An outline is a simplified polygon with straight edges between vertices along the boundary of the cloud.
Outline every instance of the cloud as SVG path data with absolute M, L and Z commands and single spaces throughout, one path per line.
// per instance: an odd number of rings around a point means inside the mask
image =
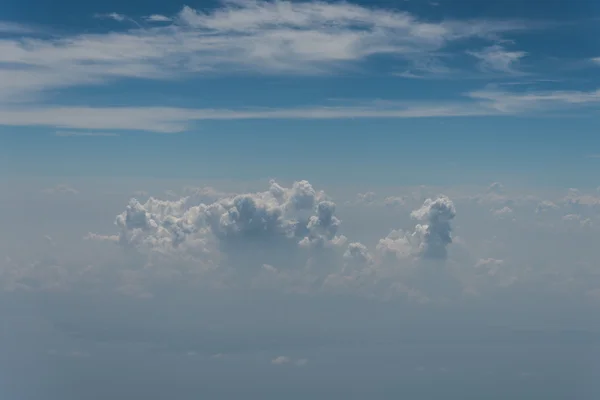
M 504 193 L 504 186 L 499 182 L 493 182 L 488 188 L 488 193 L 496 194 L 500 195 Z
M 563 222 L 564 221 L 577 223 L 579 226 L 584 227 L 591 227 L 592 225 L 592 220 L 589 218 L 584 218 L 580 215 L 576 214 L 568 214 L 562 217 Z
M 559 209 L 559 207 L 554 203 L 552 201 L 544 200 L 537 205 L 535 211 L 536 214 L 539 214 Z
M 309 360 L 305 359 L 299 359 L 294 361 L 294 360 L 289 357 L 285 356 L 279 356 L 271 360 L 271 363 L 275 365 L 280 365 L 293 364 L 299 367 L 302 367 L 307 365 Z
M 60 184 L 53 187 L 42 190 L 46 193 L 51 194 L 60 194 L 58 193 L 75 195 L 80 194 L 78 190 L 66 184 Z
M 191 74 L 220 74 L 229 72 L 285 74 L 315 74 L 328 73 L 377 55 L 391 55 L 410 64 L 433 58 L 438 51 L 453 43 L 470 38 L 480 38 L 491 42 L 504 33 L 527 29 L 528 25 L 520 21 L 453 20 L 438 22 L 423 21 L 406 12 L 365 7 L 348 3 L 265 1 L 227 1 L 220 7 L 204 12 L 186 6 L 174 16 L 152 15 L 144 19 L 149 22 L 163 22 L 144 28 L 130 18 L 119 13 L 98 14 L 102 18 L 109 18 L 119 22 L 130 21 L 138 25 L 135 29 L 102 33 L 83 33 L 60 36 L 31 38 L 26 41 L 16 38 L 0 39 L 0 99 L 6 102 L 33 100 L 50 90 L 81 85 L 95 85 L 125 78 L 164 79 L 179 79 Z
M 12 22 L 4 21 L 0 21 L 0 33 L 11 34 L 19 34 L 23 35 L 28 34 L 32 34 L 37 32 L 36 30 L 28 26 L 21 24 Z
M 253 109 L 195 109 L 160 107 L 117 107 L 113 108 L 99 107 L 11 107 L 0 111 L 0 125 L 11 126 L 46 126 L 73 129 L 137 130 L 166 133 L 180 132 L 188 129 L 191 124 L 197 121 L 210 120 L 290 119 L 341 119 L 374 118 L 418 118 L 467 116 L 496 114 L 499 112 L 458 104 L 417 106 L 402 104 L 382 106 L 375 103 L 363 106 L 337 107 L 325 106 L 282 109 L 273 108 Z
M 291 362 L 291 360 L 289 357 L 283 356 L 278 356 L 271 361 L 272 364 L 277 365 L 282 365 L 287 364 Z
M 467 53 L 476 58 L 480 61 L 480 66 L 483 70 L 488 71 L 500 72 L 513 74 L 518 72 L 516 66 L 521 59 L 527 55 L 527 53 L 523 51 L 509 51 L 500 45 L 494 45 L 479 51 L 468 51 Z
M 422 253 L 424 257 L 439 258 L 446 258 L 446 246 L 452 243 L 450 222 L 456 215 L 456 211 L 453 203 L 448 197 L 440 196 L 435 200 L 427 199 L 424 203 L 422 207 L 412 212 L 410 216 L 426 223 L 426 225 L 417 225 L 415 229 L 422 236 Z
M 586 92 L 578 91 L 565 91 L 549 92 L 545 91 L 513 92 L 486 89 L 465 93 L 465 99 L 444 103 L 410 102 L 389 102 L 373 101 L 355 105 L 321 105 L 309 107 L 277 108 L 205 109 L 163 107 L 95 107 L 73 106 L 16 106 L 4 107 L 0 112 L 0 125 L 9 126 L 46 126 L 63 129 L 84 130 L 134 130 L 165 133 L 173 133 L 188 130 L 195 122 L 209 120 L 298 119 L 315 119 L 422 118 L 484 116 L 543 115 L 549 111 L 581 109 L 600 103 L 600 90 Z
M 481 101 L 483 106 L 491 108 L 503 113 L 517 114 L 538 111 L 542 111 L 568 109 L 572 109 L 576 107 L 582 108 L 600 103 L 600 89 L 585 91 L 545 91 L 511 92 L 488 89 L 489 90 L 474 91 L 467 94 L 470 97 Z
M 595 57 L 591 59 L 592 62 L 598 65 L 600 65 L 600 57 Z
M 412 217 L 425 223 L 416 225 L 413 233 L 406 233 L 400 230 L 394 230 L 387 237 L 380 240 L 377 247 L 379 251 L 395 254 L 399 259 L 415 256 L 434 259 L 445 259 L 447 255 L 446 247 L 452 243 L 450 221 L 455 218 L 456 212 L 453 202 L 445 196 L 441 196 L 434 200 L 428 198 L 419 209 L 415 210 L 411 213 Z
M 105 132 L 85 131 L 57 131 L 54 135 L 61 137 L 115 137 L 120 136 L 116 133 L 112 132 Z
M 171 22 L 172 20 L 173 19 L 164 15 L 157 14 L 153 14 L 143 18 L 147 21 L 150 22 Z
M 513 209 L 507 206 L 504 207 L 499 209 L 492 210 L 492 213 L 496 216 L 500 218 L 505 218 L 510 217 L 513 213 Z
M 102 14 L 96 14 L 95 17 L 98 18 L 103 18 L 110 19 L 114 20 L 118 22 L 122 22 L 128 19 L 125 15 L 113 12 L 112 13 Z
M 305 265 L 317 250 L 344 246 L 346 238 L 337 232 L 341 222 L 335 215 L 335 203 L 328 200 L 324 193 L 317 191 L 306 181 L 295 182 L 290 188 L 285 188 L 273 181 L 267 191 L 226 196 L 206 204 L 200 201 L 211 197 L 196 192 L 176 200 L 161 200 L 151 197 L 144 203 L 132 198 L 124 212 L 117 216 L 115 223 L 119 229 L 118 242 L 123 246 L 137 249 L 147 254 L 155 254 L 182 259 L 192 259 L 210 270 L 222 264 L 238 267 L 245 264 L 248 269 L 259 269 L 263 264 L 284 265 Z M 105 235 L 88 236 L 88 238 L 113 238 Z

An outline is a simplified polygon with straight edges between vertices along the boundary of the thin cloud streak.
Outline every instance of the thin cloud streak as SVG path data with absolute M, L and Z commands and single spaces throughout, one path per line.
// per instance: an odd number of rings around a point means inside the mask
M 74 131 L 56 131 L 54 136 L 65 137 L 118 137 L 119 135 L 113 132 L 96 132 Z
M 350 119 L 383 118 L 423 118 L 489 116 L 542 115 L 557 109 L 573 109 L 597 106 L 600 102 L 600 89 L 588 92 L 576 91 L 532 92 L 510 92 L 485 89 L 466 93 L 462 101 L 434 104 L 429 103 L 372 101 L 368 103 L 350 106 L 316 106 L 300 108 L 205 109 L 163 107 L 75 107 L 61 106 L 6 108 L 0 110 L 0 125 L 9 126 L 49 126 L 60 129 L 121 130 L 135 130 L 168 133 L 185 132 L 195 121 L 210 120 L 294 119 Z

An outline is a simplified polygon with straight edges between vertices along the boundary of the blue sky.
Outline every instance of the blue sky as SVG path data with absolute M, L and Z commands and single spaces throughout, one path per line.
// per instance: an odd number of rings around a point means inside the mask
M 425 164 L 401 183 L 480 183 L 518 174 L 523 184 L 591 186 L 600 148 L 595 129 L 598 124 L 598 82 L 600 73 L 597 18 L 599 8 L 593 1 L 550 1 L 541 7 L 539 2 L 419 1 L 347 3 L 230 1 L 180 4 L 159 2 L 95 3 L 61 2 L 59 7 L 46 1 L 10 2 L 3 15 L 0 101 L 4 104 L 0 122 L 4 176 L 115 175 L 253 179 L 274 176 L 273 164 L 281 178 L 345 179 L 336 172 L 359 170 L 365 179 L 386 178 L 417 163 Z

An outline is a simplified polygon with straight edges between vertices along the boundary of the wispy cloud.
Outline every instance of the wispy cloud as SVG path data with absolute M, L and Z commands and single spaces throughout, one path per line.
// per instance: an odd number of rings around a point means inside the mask
M 118 22 L 122 22 L 126 20 L 127 18 L 125 15 L 113 12 L 114 13 L 100 14 L 96 14 L 95 17 L 98 18 L 103 18 L 112 19 Z
M 327 73 L 376 55 L 392 55 L 409 66 L 435 57 L 435 53 L 453 43 L 470 38 L 480 38 L 494 43 L 504 33 L 527 29 L 527 24 L 519 21 L 488 21 L 484 20 L 431 22 L 421 20 L 409 13 L 392 10 L 370 8 L 348 3 L 261 1 L 245 1 L 226 1 L 222 7 L 204 13 L 185 6 L 176 16 L 151 15 L 146 21 L 164 23 L 121 31 L 47 38 L 31 38 L 26 41 L 16 38 L 3 38 L 0 42 L 0 100 L 22 101 L 48 90 L 71 86 L 97 84 L 121 78 L 163 79 L 181 77 L 187 74 L 238 72 L 301 74 Z M 132 20 L 124 14 L 110 13 L 99 16 L 121 22 Z
M 150 22 L 171 22 L 173 19 L 164 15 L 156 14 L 152 14 L 154 15 L 151 15 L 144 17 L 144 20 Z
M 423 105 L 419 106 L 394 103 L 380 103 L 376 102 L 360 106 L 325 106 L 286 108 L 218 109 L 202 109 L 159 107 L 52 107 L 16 108 L 0 110 L 0 125 L 11 126 L 46 126 L 67 129 L 139 130 L 154 132 L 171 133 L 185 131 L 194 121 L 211 120 L 289 119 L 336 119 L 448 117 L 486 115 L 499 112 L 495 110 L 459 104 Z
M 17 23 L 5 21 L 0 21 L 0 33 L 11 34 L 28 34 L 35 33 L 36 30 L 30 27 Z
M 500 45 L 494 45 L 479 51 L 468 51 L 467 53 L 479 59 L 481 68 L 485 71 L 512 73 L 518 72 L 517 65 L 521 59 L 527 55 L 527 53 L 523 51 L 509 51 Z
M 589 91 L 538 91 L 512 92 L 490 89 L 488 90 L 475 91 L 468 93 L 469 97 L 479 100 L 486 106 L 490 108 L 506 114 L 541 112 L 559 109 L 571 109 L 575 107 L 582 107 L 597 106 L 600 102 L 600 89 Z
M 600 102 L 600 89 L 588 92 L 578 91 L 544 91 L 512 92 L 489 88 L 483 90 L 468 92 L 460 100 L 436 103 L 413 101 L 398 102 L 392 101 L 376 101 L 347 105 L 317 105 L 306 107 L 276 108 L 249 108 L 227 109 L 157 107 L 85 107 L 81 106 L 63 107 L 57 106 L 35 107 L 6 107 L 0 110 L 0 125 L 11 126 L 46 126 L 60 129 L 87 130 L 136 130 L 154 132 L 171 133 L 185 131 L 196 121 L 213 120 L 290 119 L 355 119 L 378 118 L 422 118 L 445 117 L 534 115 L 544 115 L 547 111 L 564 110 L 597 106 Z
M 61 137 L 115 137 L 119 136 L 116 132 L 108 132 L 86 131 L 71 131 L 63 130 L 61 131 L 56 131 L 54 135 Z

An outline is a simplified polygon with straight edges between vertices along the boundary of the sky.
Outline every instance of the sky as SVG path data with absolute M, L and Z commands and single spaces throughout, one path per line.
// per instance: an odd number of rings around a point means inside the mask
M 599 294 L 600 182 L 596 177 L 600 161 L 600 7 L 595 1 L 472 0 L 284 1 L 232 0 L 179 3 L 161 0 L 117 2 L 8 0 L 0 13 L 0 319 L 0 397 L 10 399 L 148 398 L 267 399 L 598 399 Z

